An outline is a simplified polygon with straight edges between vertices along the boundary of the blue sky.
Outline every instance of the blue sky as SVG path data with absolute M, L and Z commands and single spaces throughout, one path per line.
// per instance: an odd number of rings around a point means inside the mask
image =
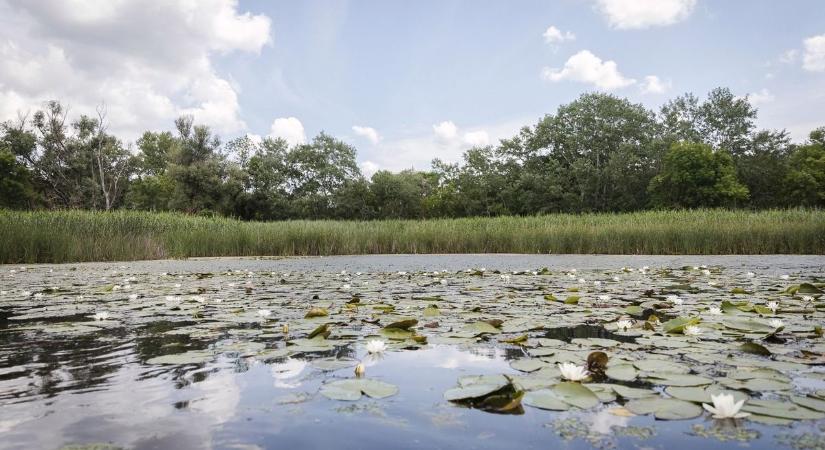
M 35 86 L 24 86 L 15 73 L 35 70 L 22 62 L 24 55 L 54 65 L 77 79 L 64 94 L 54 80 L 40 90 L 70 100 L 80 111 L 94 104 L 90 90 L 111 105 L 113 127 L 121 126 L 126 134 L 162 125 L 156 119 L 188 111 L 228 136 L 281 134 L 297 142 L 323 130 L 356 145 L 366 170 L 424 168 L 434 156 L 455 161 L 470 144 L 494 143 L 588 91 L 607 91 L 656 108 L 668 99 L 688 91 L 702 96 L 715 86 L 728 86 L 738 95 L 750 94 L 760 111 L 760 126 L 788 129 L 796 140 L 825 121 L 825 1 L 818 0 L 775 1 L 771 0 L 709 0 L 411 1 L 330 1 L 203 0 L 194 24 L 184 0 L 157 3 L 157 12 L 143 14 L 113 6 L 102 13 L 79 0 L 84 7 L 46 11 L 21 0 L 0 0 L 0 15 L 17 29 L 0 37 L 17 44 L 17 50 L 0 47 L 0 55 L 13 62 L 0 63 L 0 100 L 19 107 L 42 99 Z M 118 67 L 135 66 L 139 74 L 103 75 L 77 63 L 80 53 L 104 68 L 112 62 L 98 55 L 118 54 Z M 152 35 L 111 40 L 105 34 L 123 30 L 126 16 Z M 152 51 L 170 53 L 170 63 L 151 62 Z M 89 79 L 113 86 L 109 93 L 91 88 Z M 179 36 L 164 39 L 163 26 L 180 28 Z M 65 62 L 51 54 L 53 46 L 63 50 Z M 156 14 L 176 10 L 161 22 Z M 159 86 L 161 82 L 178 86 L 174 89 Z

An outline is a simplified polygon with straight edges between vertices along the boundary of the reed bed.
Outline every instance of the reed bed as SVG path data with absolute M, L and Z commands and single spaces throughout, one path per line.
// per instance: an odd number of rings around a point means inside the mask
M 529 217 L 470 218 L 426 220 L 245 222 L 227 218 L 206 218 L 180 214 L 127 211 L 103 212 L 81 211 L 0 211 L 0 263 L 50 263 L 100 261 L 119 261 L 195 257 L 434 253 L 546 253 L 571 254 L 825 254 L 825 211 L 795 209 L 762 211 L 720 210 L 657 211 L 617 214 L 558 214 Z

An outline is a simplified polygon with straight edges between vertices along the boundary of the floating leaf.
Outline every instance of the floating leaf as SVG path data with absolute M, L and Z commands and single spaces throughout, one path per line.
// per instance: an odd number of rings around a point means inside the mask
M 305 318 L 325 317 L 329 315 L 327 309 L 318 307 L 313 307 L 306 313 Z
M 197 364 L 211 361 L 215 356 L 213 352 L 204 350 L 194 350 L 189 352 L 165 355 L 152 358 L 146 361 L 149 364 L 172 365 Z
M 641 415 L 654 414 L 656 419 L 665 420 L 680 420 L 691 419 L 700 416 L 703 410 L 700 406 L 690 402 L 673 398 L 650 397 L 633 400 L 625 404 L 625 408 L 635 414 Z
M 360 378 L 362 379 L 352 379 L 340 380 L 327 383 L 321 386 L 320 393 L 326 397 L 334 400 L 353 401 L 360 399 L 362 393 L 372 398 L 381 399 L 397 394 L 399 390 L 397 386 L 377 380 Z

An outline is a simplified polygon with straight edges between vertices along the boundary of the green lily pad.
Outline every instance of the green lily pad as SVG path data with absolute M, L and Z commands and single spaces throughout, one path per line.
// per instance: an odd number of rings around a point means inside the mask
M 652 397 L 633 400 L 625 404 L 625 408 L 634 413 L 640 415 L 654 414 L 654 418 L 662 420 L 680 420 L 691 419 L 702 415 L 703 410 L 700 406 L 688 401 L 671 398 Z
M 397 394 L 399 390 L 397 386 L 377 380 L 369 379 L 347 379 L 335 381 L 322 385 L 319 392 L 326 397 L 334 400 L 353 401 L 360 399 L 362 393 L 374 399 L 382 399 Z

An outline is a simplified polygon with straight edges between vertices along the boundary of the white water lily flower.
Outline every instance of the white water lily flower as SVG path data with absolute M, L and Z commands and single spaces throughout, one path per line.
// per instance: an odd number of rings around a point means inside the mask
M 576 275 L 571 273 L 567 275 L 568 277 L 568 278 L 572 279 L 576 279 Z
M 766 303 L 766 307 L 772 311 L 775 314 L 778 309 L 778 302 L 774 301 L 773 301 Z
M 181 284 L 179 283 L 177 283 L 173 286 L 176 288 L 180 288 L 181 286 Z
M 440 284 L 445 285 L 447 284 L 447 280 L 445 279 L 441 279 L 440 282 Z
M 399 275 L 403 276 L 408 274 L 407 273 L 406 271 L 399 271 L 398 274 Z
M 585 379 L 588 377 L 589 373 L 584 366 L 579 366 L 572 363 L 558 363 L 558 368 L 561 373 L 562 377 L 570 381 L 580 381 Z
M 713 406 L 703 403 L 702 405 L 708 412 L 712 413 L 714 419 L 723 419 L 732 418 L 736 419 L 746 417 L 750 415 L 750 413 L 744 412 L 739 412 L 745 402 L 745 398 L 736 403 L 733 395 L 721 393 L 716 395 L 711 395 Z
M 345 284 L 341 286 L 341 290 L 349 290 L 351 289 L 351 285 L 349 284 Z
M 675 305 L 681 305 L 683 304 L 683 300 L 677 296 L 675 295 L 668 295 L 666 299 Z
M 622 280 L 617 276 L 615 276 L 611 279 L 615 282 L 619 282 Z
M 137 300 L 138 298 L 138 294 L 130 294 L 129 297 L 130 300 Z
M 509 283 L 511 278 L 510 275 L 501 275 L 500 277 L 505 283 Z
M 621 330 L 626 331 L 632 327 L 632 321 L 630 320 L 624 319 L 616 322 L 617 328 Z
M 769 325 L 773 327 L 778 329 L 779 328 L 784 327 L 784 322 L 780 319 L 774 318 L 769 321 Z
M 779 277 L 783 280 L 787 280 L 791 277 L 789 275 L 785 274 L 784 274 Z
M 33 294 L 29 291 L 24 291 L 20 294 L 24 297 L 28 297 L 32 295 Z
M 257 312 L 258 316 L 259 316 L 262 318 L 266 318 L 270 317 L 272 313 L 271 310 L 265 309 L 259 309 Z
M 710 270 L 706 269 L 703 269 L 701 272 L 702 274 L 707 276 L 711 274 Z
M 746 275 L 747 278 L 754 278 L 756 274 L 753 272 L 747 272 Z
M 601 285 L 601 281 L 597 281 L 599 280 L 595 281 L 594 280 L 594 284 L 595 286 L 599 286 Z
M 648 271 L 649 270 L 649 266 L 643 266 L 640 270 L 644 272 L 644 271 Z
M 376 353 L 381 353 L 385 351 L 387 347 L 384 341 L 377 339 L 373 339 L 366 342 L 366 348 L 367 352 L 371 354 Z
M 108 312 L 102 311 L 103 312 L 98 312 L 94 314 L 93 318 L 97 321 L 101 321 L 110 319 L 110 315 Z
M 806 302 L 810 302 L 814 301 L 814 297 L 807 295 L 803 295 L 801 298 L 801 300 Z
M 585 279 L 581 278 L 579 278 L 578 281 L 580 283 L 585 283 L 586 281 Z
M 598 296 L 598 299 L 603 302 L 607 302 L 610 301 L 610 296 L 606 295 L 602 295 Z
M 44 297 L 44 294 L 42 293 L 35 293 L 34 295 L 34 299 L 35 298 L 39 299 Z
M 709 313 L 713 315 L 721 315 L 722 313 L 722 311 L 720 307 L 716 306 L 711 306 L 708 310 Z
M 683 330 L 683 334 L 689 336 L 697 336 L 702 335 L 703 331 L 699 326 L 693 325 L 687 325 L 689 326 L 685 326 Z

